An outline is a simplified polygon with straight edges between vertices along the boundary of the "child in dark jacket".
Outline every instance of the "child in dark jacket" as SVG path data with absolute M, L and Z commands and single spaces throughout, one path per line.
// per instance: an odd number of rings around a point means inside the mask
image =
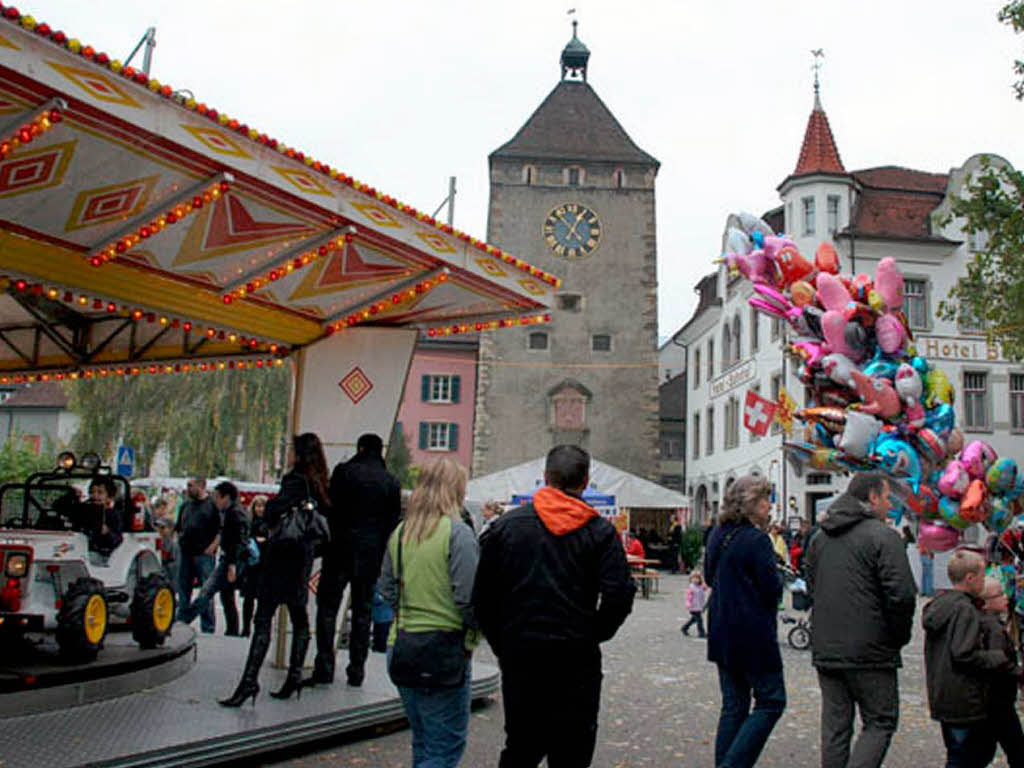
M 981 596 L 983 603 L 981 619 L 981 630 L 984 647 L 989 650 L 999 650 L 1015 661 L 1014 674 L 997 673 L 991 683 L 989 711 L 989 722 L 992 728 L 994 737 L 1005 753 L 1010 768 L 1024 768 L 1024 734 L 1015 706 L 1019 668 L 1016 664 L 1016 651 L 1003 619 L 1008 607 L 1008 598 L 1000 580 L 991 576 L 986 578 Z
M 948 563 L 948 576 L 954 588 L 941 593 L 924 608 L 922 623 L 926 632 L 925 661 L 929 707 L 932 718 L 940 722 L 947 753 L 946 768 L 957 768 L 987 765 L 995 754 L 995 733 L 986 721 L 989 716 L 993 681 L 1011 674 L 1016 666 L 1005 650 L 984 648 L 981 615 L 976 601 L 984 586 L 984 559 L 979 553 L 964 549 L 955 552 Z

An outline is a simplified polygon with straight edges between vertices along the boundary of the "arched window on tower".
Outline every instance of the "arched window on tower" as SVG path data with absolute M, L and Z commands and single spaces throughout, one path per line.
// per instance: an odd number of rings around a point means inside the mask
M 584 169 L 579 166 L 572 166 L 565 169 L 565 183 L 569 186 L 582 186 L 585 182 L 585 178 Z
M 623 169 L 616 169 L 614 173 L 614 186 L 617 188 L 623 188 L 625 185 L 625 175 Z
M 524 166 L 522 174 L 523 178 L 523 183 L 526 185 L 533 185 L 537 183 L 537 169 L 531 165 Z

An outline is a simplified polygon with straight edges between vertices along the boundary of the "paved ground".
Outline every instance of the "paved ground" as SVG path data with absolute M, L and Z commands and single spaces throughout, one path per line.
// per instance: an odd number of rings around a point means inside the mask
M 678 630 L 684 618 L 682 577 L 668 577 L 662 580 L 661 592 L 650 600 L 637 600 L 633 612 L 618 636 L 604 647 L 605 680 L 595 768 L 668 768 L 713 766 L 713 739 L 720 700 L 714 666 L 706 662 L 704 641 L 683 638 Z M 804 768 L 818 764 L 818 725 L 820 698 L 809 652 L 798 652 L 783 646 L 789 704 L 758 764 L 767 768 Z M 942 765 L 945 759 L 938 726 L 927 717 L 924 685 L 921 630 L 916 629 L 914 641 L 904 654 L 905 666 L 901 674 L 901 723 L 885 764 L 886 768 L 919 768 Z M 410 765 L 409 732 L 404 729 L 365 735 L 360 739 L 319 746 L 315 753 L 278 755 L 263 765 L 296 768 L 364 766 L 371 768 L 396 768 Z M 473 768 L 495 766 L 503 737 L 503 719 L 500 701 L 493 701 L 472 714 L 468 747 L 461 765 Z M 491 654 L 484 648 L 479 657 L 491 661 Z M 1001 755 L 993 765 L 1006 766 Z

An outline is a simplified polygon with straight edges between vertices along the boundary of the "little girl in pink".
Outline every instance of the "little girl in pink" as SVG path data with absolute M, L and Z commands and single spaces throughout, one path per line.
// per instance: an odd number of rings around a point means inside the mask
M 688 630 L 694 623 L 697 627 L 698 635 L 701 639 L 706 636 L 702 618 L 702 614 L 707 602 L 710 589 L 704 584 L 702 576 L 699 572 L 695 571 L 690 575 L 690 581 L 685 594 L 685 604 L 692 617 L 681 629 L 682 633 L 688 636 Z

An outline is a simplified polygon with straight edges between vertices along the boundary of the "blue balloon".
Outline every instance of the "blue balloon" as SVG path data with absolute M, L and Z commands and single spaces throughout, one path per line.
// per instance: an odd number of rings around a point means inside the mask
M 922 466 L 920 458 L 917 452 L 907 441 L 902 439 L 895 433 L 884 433 L 875 439 L 869 454 L 879 467 L 887 471 L 894 476 L 906 479 L 916 494 L 919 490 L 922 474 Z
M 757 249 L 763 248 L 764 244 L 764 235 L 760 230 L 756 230 L 750 234 L 750 238 L 752 242 Z
M 942 403 L 936 407 L 927 411 L 925 422 L 927 427 L 931 429 L 944 440 L 947 440 L 955 425 L 955 411 L 952 405 Z
M 822 424 L 816 422 L 814 430 L 817 441 L 823 446 L 830 448 L 835 448 L 834 437 Z
M 926 359 L 920 356 L 916 356 L 910 359 L 911 366 L 918 372 L 922 379 L 924 381 L 931 368 L 930 364 L 928 363 Z
M 865 375 L 889 379 L 892 383 L 895 379 L 900 362 L 886 355 L 879 348 L 872 360 L 863 367 L 862 371 Z

